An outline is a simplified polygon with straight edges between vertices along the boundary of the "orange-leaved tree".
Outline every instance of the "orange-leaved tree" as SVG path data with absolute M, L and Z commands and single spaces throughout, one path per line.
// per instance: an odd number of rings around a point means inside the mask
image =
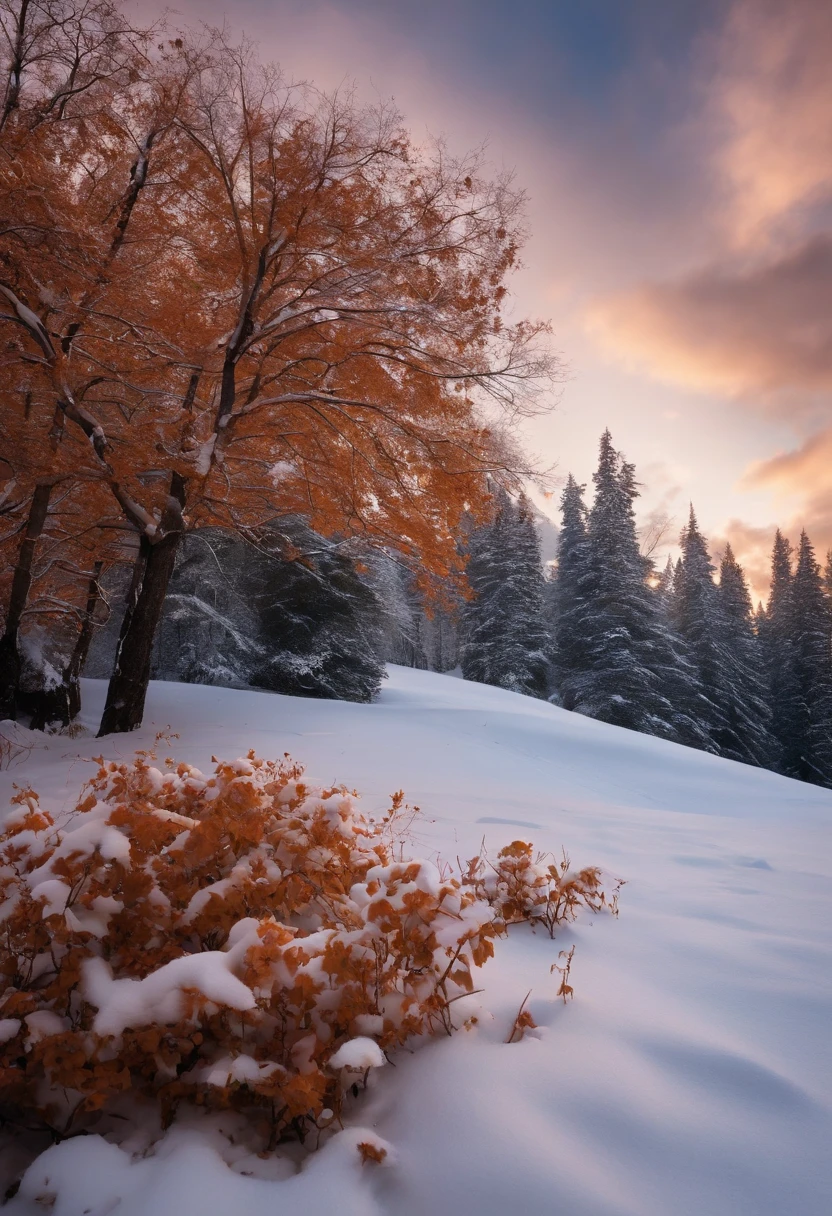
M 248 528 L 281 514 L 301 513 L 322 533 L 358 534 L 418 558 L 425 573 L 446 573 L 457 564 L 455 533 L 465 505 L 478 498 L 485 473 L 516 474 L 519 466 L 486 418 L 486 401 L 503 417 L 533 408 L 554 367 L 540 341 L 544 326 L 502 324 L 503 282 L 517 255 L 522 199 L 507 180 L 482 181 L 477 157 L 454 161 L 440 145 L 420 154 L 410 146 L 396 115 L 384 109 L 362 110 L 350 96 L 325 98 L 283 85 L 277 72 L 258 67 L 247 50 L 220 42 L 220 51 L 199 71 L 191 105 L 178 120 L 193 155 L 183 158 L 182 194 L 189 197 L 191 231 L 202 235 L 194 253 L 209 293 L 194 322 L 210 308 L 192 431 L 194 464 L 182 470 L 178 502 L 190 521 Z M 143 599 L 125 619 L 120 650 L 101 731 L 130 728 L 141 719 L 152 640 L 171 563 L 159 563 L 160 577 L 146 570 Z
M 7 6 L 4 25 L 11 30 L 7 102 L 0 128 L 0 197 L 6 219 L 2 232 L 4 273 L 0 296 L 7 333 L 2 427 L 11 499 L 28 503 L 15 556 L 0 648 L 0 716 L 13 715 L 19 701 L 21 668 L 18 635 L 31 590 L 36 549 L 48 520 L 53 489 L 80 480 L 105 484 L 126 527 L 146 528 L 150 516 L 130 489 L 130 479 L 142 471 L 136 444 L 149 420 L 156 443 L 165 439 L 159 411 L 160 360 L 168 364 L 167 390 L 192 375 L 171 339 L 147 326 L 140 299 L 151 294 L 155 310 L 163 304 L 160 286 L 172 266 L 155 278 L 151 272 L 169 241 L 171 194 L 164 194 L 166 143 L 192 67 L 173 43 L 151 52 L 148 33 L 132 30 L 111 3 L 35 6 L 21 2 Z M 167 297 L 184 304 L 182 289 L 170 284 Z
M 454 160 L 440 144 L 418 151 L 411 146 L 395 113 L 285 85 L 276 71 L 258 66 L 249 51 L 216 34 L 199 43 L 181 38 L 162 54 L 144 54 L 134 85 L 100 110 L 115 127 L 83 154 L 91 183 L 63 158 L 48 161 L 68 214 L 94 217 L 39 245 L 36 269 L 26 241 L 9 240 L 8 318 L 20 331 L 20 361 L 34 362 L 53 390 L 60 425 L 89 440 L 100 477 L 138 540 L 137 560 L 101 732 L 130 729 L 141 721 L 153 640 L 179 540 L 186 528 L 207 523 L 246 530 L 281 515 L 302 513 L 315 529 L 394 545 L 430 575 L 457 568 L 455 533 L 465 505 L 478 499 L 485 474 L 515 477 L 524 467 L 502 434 L 506 420 L 535 407 L 554 373 L 540 324 L 505 325 L 500 310 L 522 235 L 522 199 L 508 180 L 488 181 L 477 156 Z M 98 111 L 73 127 L 79 139 L 95 127 Z M 41 283 L 61 283 L 44 303 Z M 80 279 L 65 268 L 85 267 Z

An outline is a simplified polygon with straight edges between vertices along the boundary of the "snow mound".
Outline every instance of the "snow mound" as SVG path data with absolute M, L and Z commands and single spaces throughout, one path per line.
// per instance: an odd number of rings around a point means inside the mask
M 386 1063 L 385 1056 L 376 1042 L 366 1036 L 359 1036 L 345 1043 L 334 1053 L 329 1062 L 331 1067 L 359 1071 L 380 1067 Z

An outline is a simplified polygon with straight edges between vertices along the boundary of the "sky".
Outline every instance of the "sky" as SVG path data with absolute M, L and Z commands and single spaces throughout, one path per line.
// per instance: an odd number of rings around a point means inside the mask
M 441 133 L 456 152 L 486 143 L 495 170 L 511 167 L 528 195 L 530 236 L 513 286 L 515 314 L 550 318 L 566 378 L 550 413 L 524 424 L 524 444 L 564 477 L 570 472 L 590 486 L 600 433 L 609 426 L 616 446 L 634 463 L 643 486 L 642 514 L 667 513 L 675 540 L 692 504 L 716 555 L 730 539 L 758 597 L 765 594 L 769 556 L 776 524 L 795 542 L 805 526 L 821 558 L 832 545 L 832 166 L 832 2 L 826 0 L 518 0 L 186 0 L 177 0 L 182 19 L 226 24 L 254 40 L 263 59 L 278 61 L 288 75 L 329 89 L 353 84 L 363 100 L 394 99 L 416 139 Z M 556 518 L 558 492 L 542 506 Z

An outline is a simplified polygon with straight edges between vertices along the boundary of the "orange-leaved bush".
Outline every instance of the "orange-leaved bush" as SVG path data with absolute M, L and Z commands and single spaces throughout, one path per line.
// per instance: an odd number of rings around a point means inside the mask
M 403 794 L 394 794 L 390 810 L 378 821 L 362 815 L 345 787 L 318 788 L 303 784 L 303 770 L 288 758 L 270 763 L 254 756 L 215 764 L 212 776 L 171 760 L 158 769 L 151 752 L 139 752 L 132 764 L 101 761 L 71 815 L 57 825 L 30 788 L 19 790 L 0 841 L 0 1115 L 12 1121 L 36 1119 L 59 1136 L 82 1131 L 129 1090 L 159 1104 L 166 1125 L 180 1102 L 243 1111 L 261 1128 L 267 1145 L 339 1124 L 344 1095 L 410 1037 L 455 1029 L 451 1006 L 475 987 L 471 971 L 493 955 L 493 938 L 515 920 L 543 921 L 551 933 L 582 904 L 595 911 L 608 906 L 596 868 L 570 873 L 567 862 L 550 866 L 521 840 L 500 851 L 494 865 L 476 857 L 458 879 L 425 860 L 404 860 L 400 843 Z
M 473 988 L 471 969 L 493 954 L 494 912 L 486 900 L 429 862 L 395 860 L 392 827 L 403 796 L 395 795 L 390 813 L 377 822 L 362 816 L 347 789 L 307 787 L 298 765 L 255 758 L 217 763 L 209 778 L 185 763 L 156 768 L 151 753 L 140 753 L 132 764 L 100 761 L 74 812 L 58 827 L 30 789 L 19 791 L 0 843 L 0 928 L 3 944 L 0 1014 L 0 1091 L 6 1116 L 25 1111 L 62 1135 L 81 1126 L 119 1094 L 131 1089 L 160 1101 L 167 1121 L 182 1099 L 206 1106 L 259 1111 L 270 1144 L 338 1121 L 343 1092 L 412 1035 L 452 1029 L 449 1005 Z
M 549 854 L 535 853 L 532 845 L 519 839 L 500 850 L 494 864 L 482 853 L 470 861 L 464 878 L 465 884 L 493 906 L 501 922 L 507 925 L 523 921 L 543 924 L 553 939 L 558 925 L 575 919 L 581 906 L 595 912 L 607 909 L 616 917 L 618 913 L 618 893 L 624 881 L 617 880 L 610 900 L 603 889 L 601 870 L 597 867 L 586 867 L 578 871 L 572 869 L 569 857 L 564 852 L 559 862 Z

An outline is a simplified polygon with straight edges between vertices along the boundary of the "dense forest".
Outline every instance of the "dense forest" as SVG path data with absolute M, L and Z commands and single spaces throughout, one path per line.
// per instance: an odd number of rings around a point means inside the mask
M 659 574 L 639 549 L 633 504 L 638 492 L 634 468 L 615 451 L 608 432 L 602 437 L 592 507 L 587 511 L 582 488 L 570 477 L 563 492 L 560 557 L 547 596 L 555 700 L 569 709 L 817 784 L 832 786 L 832 554 L 823 574 L 809 537 L 803 531 L 796 556 L 788 540 L 778 531 L 774 539 L 771 590 L 767 605 L 754 611 L 744 574 L 728 544 L 716 570 L 693 509 L 679 539 L 680 556 Z
M 634 468 L 615 450 L 609 432 L 602 437 L 591 507 L 585 503 L 585 488 L 569 476 L 561 494 L 561 523 L 555 560 L 543 561 L 540 534 L 547 522 L 525 497 L 492 486 L 479 515 L 463 517 L 457 546 L 465 566 L 466 588 L 449 581 L 425 594 L 405 564 L 380 548 L 357 558 L 354 550 L 318 536 L 299 518 L 264 528 L 256 544 L 220 530 L 197 530 L 184 539 L 170 584 L 154 651 L 153 674 L 163 678 L 368 702 L 379 692 L 386 661 L 443 672 L 457 669 L 465 678 L 545 699 L 575 712 L 822 785 L 832 784 L 832 554 L 823 573 L 805 532 L 796 554 L 780 531 L 773 542 L 771 598 L 754 610 L 742 568 L 728 544 L 716 568 L 692 507 L 679 539 L 680 555 L 660 572 L 644 552 L 634 506 L 639 491 Z M 90 674 L 106 674 L 117 643 L 117 613 L 94 640 Z

